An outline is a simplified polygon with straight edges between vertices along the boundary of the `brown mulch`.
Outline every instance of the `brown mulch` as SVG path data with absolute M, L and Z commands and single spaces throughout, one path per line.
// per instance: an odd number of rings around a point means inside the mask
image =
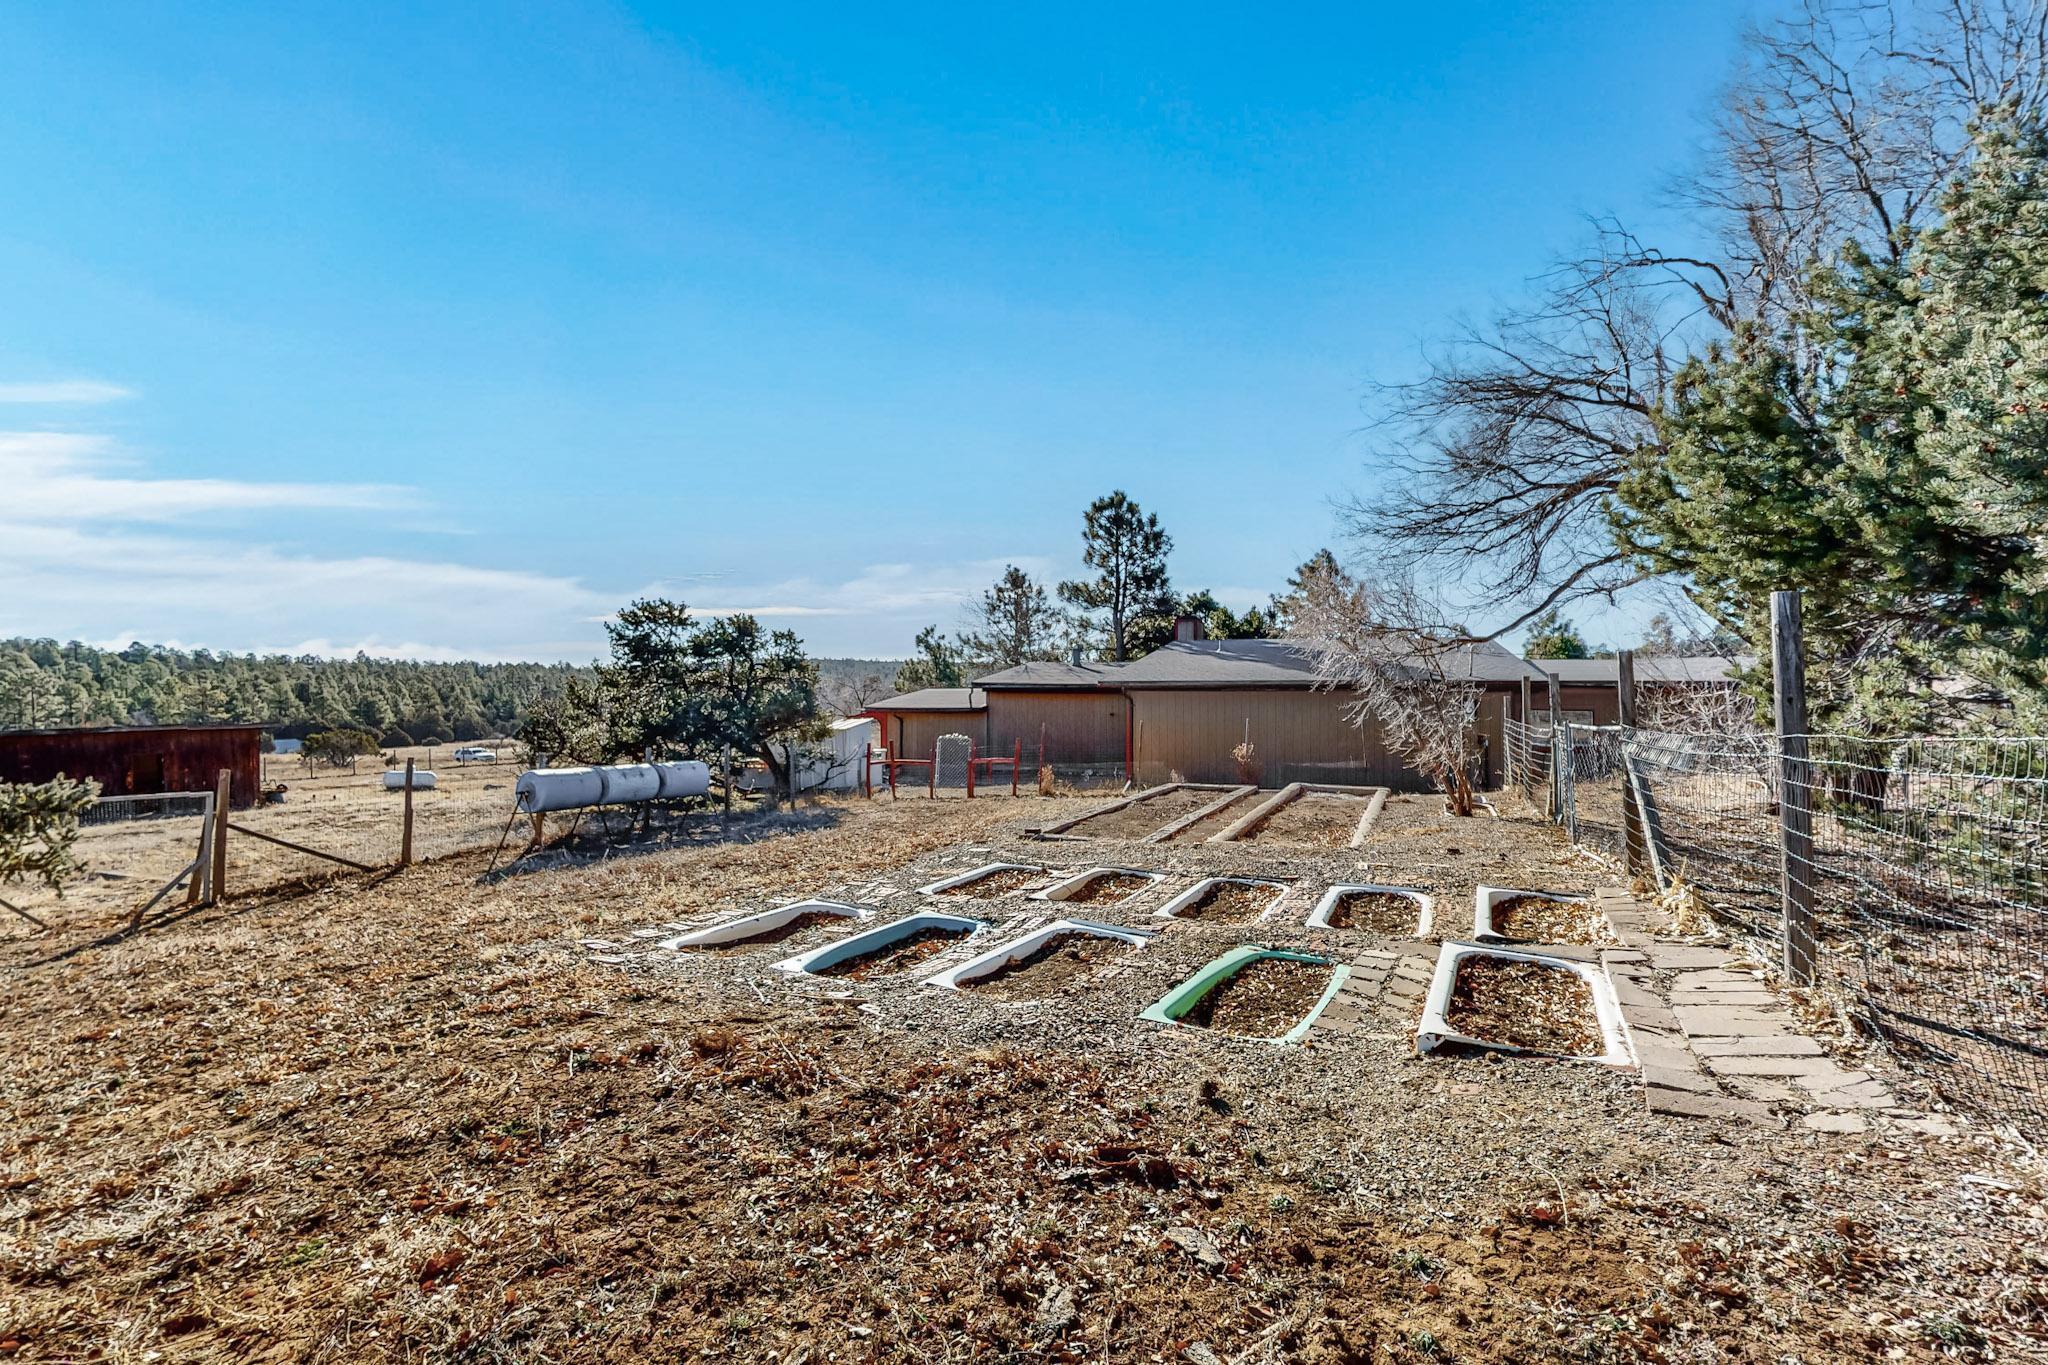
M 786 941 L 821 925 L 851 926 L 857 922 L 854 918 L 820 911 L 803 912 L 783 925 L 740 939 L 718 943 L 690 945 L 684 951 L 708 953 L 741 952 Z
M 1496 902 L 1492 912 L 1493 929 L 1500 935 L 1534 942 L 1574 945 L 1609 945 L 1616 942 L 1603 915 L 1589 902 L 1572 902 L 1539 895 L 1523 895 Z
M 1182 790 L 1166 793 L 1084 821 L 1067 832 L 1092 838 L 1123 839 L 1139 839 L 1172 822 L 1220 799 L 1225 793 L 1215 790 Z
M 1418 926 L 1421 906 L 1411 899 L 1382 892 L 1354 891 L 1339 896 L 1327 919 L 1332 928 L 1369 932 L 1397 937 L 1413 937 Z
M 873 951 L 843 960 L 816 971 L 816 975 L 860 980 L 912 970 L 944 950 L 950 943 L 964 936 L 968 930 L 935 926 L 921 929 Z
M 1286 804 L 1246 837 L 1251 840 L 1274 843 L 1288 843 L 1325 848 L 1342 848 L 1348 845 L 1368 805 L 1367 799 L 1308 793 Z
M 1245 1037 L 1278 1038 L 1300 1023 L 1328 987 L 1333 967 L 1281 958 L 1257 958 L 1206 992 L 1182 1018 L 1180 1022 Z
M 1095 934 L 1072 932 L 1060 934 L 1025 957 L 1006 964 L 988 974 L 960 983 L 977 994 L 1001 1001 L 1027 1001 L 1055 995 L 1090 976 L 1114 958 L 1132 949 L 1129 943 Z
M 1181 830 L 1166 842 L 1172 845 L 1195 844 L 1206 840 L 1245 815 L 1260 801 L 1270 796 L 1270 792 L 1253 791 L 1233 801 L 1226 807 Z M 1222 793 L 1209 793 L 1220 800 Z
M 1220 880 L 1199 898 L 1176 912 L 1175 918 L 1222 924 L 1245 923 L 1256 919 L 1285 891 L 1285 887 Z
M 1541 1052 L 1569 1055 L 1599 1054 L 1604 1048 L 1589 984 L 1576 974 L 1543 964 L 1485 958 L 1467 958 L 1460 963 L 1445 1018 L 1451 1028 L 1473 1039 Z
M 989 873 L 972 881 L 948 888 L 935 894 L 947 897 L 979 897 L 984 898 L 1004 895 L 1031 885 L 1043 878 L 1045 869 L 1009 868 Z
M 1151 879 L 1124 873 L 1115 873 L 1096 878 L 1065 899 L 1063 903 L 1074 904 L 1114 904 L 1135 896 L 1154 883 Z

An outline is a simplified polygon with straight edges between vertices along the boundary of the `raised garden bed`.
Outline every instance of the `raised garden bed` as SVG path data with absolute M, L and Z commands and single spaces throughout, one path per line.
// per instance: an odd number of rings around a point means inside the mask
M 1222 808 L 1175 832 L 1165 842 L 1184 844 L 1203 842 L 1220 833 L 1241 818 L 1270 794 L 1253 790 L 1235 798 Z
M 1368 809 L 1369 799 L 1308 792 L 1282 806 L 1243 838 L 1262 842 L 1298 844 L 1312 847 L 1343 848 L 1349 845 Z
M 1325 892 L 1305 922 L 1308 928 L 1368 932 L 1392 937 L 1427 938 L 1433 927 L 1433 898 L 1415 889 L 1373 884 L 1336 884 Z
M 1233 1036 L 1273 1042 L 1298 1042 L 1340 987 L 1350 969 L 1313 955 L 1248 946 L 1231 950 L 1202 969 L 1139 1016 L 1153 1022 L 1198 1027 Z
M 775 964 L 776 969 L 795 974 L 809 974 L 862 980 L 914 970 L 958 940 L 986 927 L 981 920 L 934 911 L 914 914 Z
M 927 981 L 927 985 L 970 990 L 993 999 L 1007 1001 L 1038 999 L 1059 992 L 1076 981 L 1090 975 L 1127 951 L 1145 946 L 1147 932 L 1076 920 L 1060 920 L 1010 943 L 1001 945 Z
M 1068 832 L 1092 838 L 1137 839 L 1213 803 L 1223 793 L 1209 788 L 1177 788 L 1083 820 Z
M 1480 886 L 1475 893 L 1475 937 L 1483 941 L 1546 943 L 1601 946 L 1616 943 L 1603 914 L 1585 898 L 1562 893 L 1516 890 Z
M 1632 1065 L 1612 987 L 1597 967 L 1567 960 L 1474 945 L 1454 944 L 1443 949 L 1430 988 L 1417 1041 L 1418 1051 L 1429 1052 L 1446 1044 L 1602 1062 L 1614 1065 Z
M 1276 911 L 1289 889 L 1286 883 L 1254 878 L 1217 877 L 1203 879 L 1155 912 L 1155 916 L 1219 924 L 1240 924 L 1252 922 Z
M 1042 866 L 1004 863 L 992 863 L 940 879 L 919 888 L 921 894 L 932 896 L 991 898 L 1013 893 L 1042 880 L 1048 870 Z
M 1145 870 L 1115 867 L 1096 867 L 1077 874 L 1031 895 L 1032 899 L 1083 904 L 1107 905 L 1130 899 L 1164 878 L 1164 874 Z
M 660 945 L 664 949 L 691 951 L 717 951 L 757 947 L 781 942 L 822 924 L 865 919 L 873 913 L 867 908 L 846 903 L 815 899 L 806 899 L 664 940 Z

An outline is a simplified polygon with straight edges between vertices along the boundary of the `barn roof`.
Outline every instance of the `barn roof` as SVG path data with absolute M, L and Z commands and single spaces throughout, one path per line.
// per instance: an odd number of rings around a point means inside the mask
M 986 694 L 978 687 L 920 689 L 873 703 L 868 709 L 882 711 L 953 711 L 962 712 L 982 710 L 986 708 Z
M 1137 661 L 1125 665 L 1116 678 L 1116 686 L 1149 688 L 1314 687 L 1317 682 L 1312 661 L 1300 651 L 1303 642 L 1284 640 L 1209 640 L 1171 643 Z M 1451 674 L 1482 683 L 1544 682 L 1544 674 L 1496 643 L 1489 641 L 1459 648 Z
M 987 689 L 1024 689 L 1031 690 L 1088 689 L 1117 683 L 1126 665 L 1109 662 L 1086 661 L 1079 663 L 1056 661 L 1028 661 L 975 680 L 976 686 Z
M 185 732 L 240 731 L 260 732 L 268 727 L 264 723 L 204 722 L 206 723 L 67 727 L 28 729 L 0 729 L 0 738 L 41 737 L 80 735 L 105 736 L 125 734 L 160 734 Z

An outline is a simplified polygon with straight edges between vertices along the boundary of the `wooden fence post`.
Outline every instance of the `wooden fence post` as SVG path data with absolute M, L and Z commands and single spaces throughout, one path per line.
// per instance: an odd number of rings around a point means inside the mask
M 1546 672 L 1549 725 L 1549 788 L 1547 802 L 1547 815 L 1555 820 L 1562 815 L 1562 793 L 1561 758 L 1568 760 L 1569 754 L 1560 755 L 1562 720 L 1561 699 L 1557 675 Z
M 1625 867 L 1630 873 L 1641 873 L 1646 862 L 1640 811 L 1625 765 L 1622 789 Z M 1620 742 L 1624 750 L 1636 725 L 1636 692 L 1633 650 L 1621 650 L 1617 658 L 1618 718 L 1622 732 Z
M 415 759 L 408 757 L 405 769 L 405 784 L 403 794 L 403 820 L 399 866 L 411 866 L 413 859 L 414 803 L 414 785 Z
M 215 789 L 213 835 L 209 899 L 216 901 L 225 897 L 227 886 L 227 838 L 232 775 L 230 769 L 219 769 Z
M 1814 978 L 1816 943 L 1814 921 L 1815 879 L 1812 831 L 1812 788 L 1807 731 L 1800 593 L 1796 590 L 1782 590 L 1771 593 L 1773 699 L 1779 754 L 1779 789 L 1783 971 L 1788 981 L 1796 985 L 1810 984 Z
M 191 906 L 211 902 L 212 866 L 212 848 L 215 823 L 213 803 L 208 801 L 203 819 L 194 864 L 187 887 L 186 904 Z

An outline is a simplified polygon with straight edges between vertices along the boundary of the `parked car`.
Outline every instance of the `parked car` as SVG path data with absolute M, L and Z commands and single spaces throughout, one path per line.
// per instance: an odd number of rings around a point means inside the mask
M 453 753 L 454 758 L 458 763 L 477 762 L 495 762 L 497 757 L 494 750 L 478 746 L 465 746 L 456 748 Z

